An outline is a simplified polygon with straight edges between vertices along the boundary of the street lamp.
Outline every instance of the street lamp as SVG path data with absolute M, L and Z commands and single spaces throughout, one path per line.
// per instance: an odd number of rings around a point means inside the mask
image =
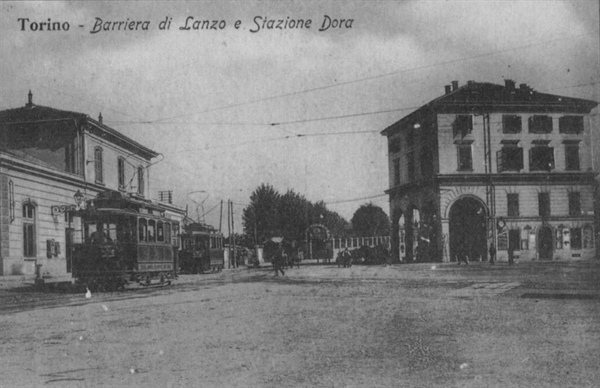
M 81 190 L 77 190 L 77 191 L 74 195 L 74 199 L 76 204 L 78 208 L 81 208 L 81 204 L 85 201 L 86 196 L 79 191 Z

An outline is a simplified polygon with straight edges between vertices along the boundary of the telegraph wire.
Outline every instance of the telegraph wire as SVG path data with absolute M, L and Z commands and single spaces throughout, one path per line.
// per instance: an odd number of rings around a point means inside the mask
M 325 202 L 326 205 L 331 205 L 344 203 L 361 201 L 364 200 L 376 198 L 381 197 L 388 196 L 388 194 L 377 194 L 379 195 L 374 195 L 370 196 L 357 198 L 351 199 L 342 200 L 329 202 Z
M 572 39 L 578 37 L 589 35 L 590 34 L 580 34 L 558 38 L 545 41 L 540 41 L 531 43 L 502 50 L 495 51 L 468 57 L 459 58 L 411 68 L 398 70 L 393 72 L 387 73 L 331 84 L 316 87 L 293 92 L 285 93 L 258 99 L 216 107 L 192 113 L 146 121 L 147 124 L 158 123 L 162 121 L 191 116 L 242 106 L 268 101 L 280 98 L 293 96 L 353 84 L 397 75 L 409 72 L 421 70 L 434 67 L 458 63 L 469 60 L 477 59 L 509 52 L 528 48 L 539 45 L 545 45 L 559 41 Z

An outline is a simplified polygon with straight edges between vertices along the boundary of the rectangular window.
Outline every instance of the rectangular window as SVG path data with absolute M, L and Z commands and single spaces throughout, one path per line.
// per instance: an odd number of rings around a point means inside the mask
M 420 161 L 421 173 L 423 177 L 429 177 L 433 175 L 433 160 L 431 151 L 430 147 L 425 145 L 421 150 Z
M 582 232 L 581 228 L 571 228 L 570 233 L 571 231 L 570 243 L 571 241 L 571 249 L 574 250 L 580 250 L 582 247 Z
M 497 166 L 498 172 L 507 171 L 518 171 L 523 169 L 523 148 L 515 146 L 505 146 L 497 152 Z
M 503 118 L 503 134 L 516 134 L 521 132 L 522 128 L 522 121 L 520 116 L 512 115 L 503 115 L 502 120 Z
M 144 173 L 144 169 L 143 167 L 139 167 L 138 170 L 138 191 L 137 189 L 138 194 L 142 195 L 143 196 L 144 195 L 145 187 Z
M 473 128 L 473 120 L 472 115 L 457 115 L 452 125 L 453 129 L 453 136 L 456 137 L 460 135 L 461 138 L 472 132 Z
M 394 159 L 393 162 L 393 181 L 395 186 L 398 186 L 400 183 L 400 160 L 398 159 Z
M 458 171 L 472 171 L 472 152 L 471 145 L 458 145 L 457 147 Z
M 23 244 L 24 254 L 25 257 L 36 257 L 35 240 L 35 228 L 34 224 L 24 223 L 23 226 L 23 238 L 24 246 Z
M 414 156 L 414 152 L 411 152 L 407 153 L 407 158 L 408 176 L 408 180 L 412 182 L 415 178 L 415 169 Z
M 554 155 L 552 147 L 544 146 L 533 146 L 529 151 L 529 155 L 530 171 L 550 171 L 554 169 Z
M 578 192 L 570 192 L 569 191 L 568 196 L 569 216 L 577 216 L 581 215 L 581 200 L 580 193 Z
M 388 140 L 388 149 L 390 154 L 392 154 L 400 152 L 401 147 L 401 143 L 399 135 L 395 137 L 393 137 Z
M 571 171 L 580 171 L 579 145 L 578 144 L 565 144 L 565 169 Z
M 552 117 L 544 115 L 534 115 L 529 118 L 529 133 L 544 134 L 551 133 L 553 128 Z
M 514 217 L 519 216 L 519 194 L 517 193 L 508 193 L 507 196 L 507 216 L 509 216 Z
M 119 158 L 118 161 L 118 185 L 119 189 L 124 189 L 125 187 L 125 162 L 123 158 Z
M 75 149 L 74 142 L 72 141 L 65 146 L 65 171 L 73 173 L 76 173 L 76 164 Z
M 579 134 L 583 133 L 584 125 L 583 120 L 583 116 L 564 116 L 559 118 L 559 132 L 566 134 Z
M 103 175 L 103 152 L 101 148 L 96 148 L 94 153 L 95 157 L 94 161 L 95 171 L 95 181 L 100 183 L 104 182 Z
M 538 193 L 538 197 L 539 215 L 543 217 L 549 217 L 550 215 L 550 193 L 546 192 L 542 192 L 544 193 Z

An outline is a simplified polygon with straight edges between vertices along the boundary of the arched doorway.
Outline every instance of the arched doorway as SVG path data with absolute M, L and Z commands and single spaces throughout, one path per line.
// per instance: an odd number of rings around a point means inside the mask
M 449 213 L 449 238 L 451 261 L 456 261 L 456 257 L 461 257 L 468 256 L 469 260 L 487 260 L 487 241 L 486 218 L 486 210 L 484 205 L 480 200 L 467 196 L 457 200 L 452 206 Z
M 552 228 L 548 226 L 541 226 L 538 232 L 538 252 L 540 260 L 551 260 L 553 252 L 553 235 Z

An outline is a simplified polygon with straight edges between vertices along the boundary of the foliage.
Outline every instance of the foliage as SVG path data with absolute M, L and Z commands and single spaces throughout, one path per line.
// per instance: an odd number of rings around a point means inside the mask
M 359 206 L 361 207 L 354 213 L 351 223 L 354 233 L 358 236 L 386 236 L 390 234 L 390 222 L 389 218 L 382 208 L 371 203 L 370 203 Z
M 326 204 L 322 201 L 315 203 L 310 202 L 302 195 L 290 190 L 281 196 L 271 185 L 263 184 L 252 193 L 250 200 L 250 205 L 244 209 L 242 218 L 245 234 L 253 238 L 256 234 L 256 239 L 259 244 L 272 237 L 283 237 L 288 240 L 301 241 L 305 239 L 305 233 L 308 226 L 316 223 L 325 225 L 333 235 L 344 236 L 349 228 L 349 223 L 338 214 L 327 209 Z

